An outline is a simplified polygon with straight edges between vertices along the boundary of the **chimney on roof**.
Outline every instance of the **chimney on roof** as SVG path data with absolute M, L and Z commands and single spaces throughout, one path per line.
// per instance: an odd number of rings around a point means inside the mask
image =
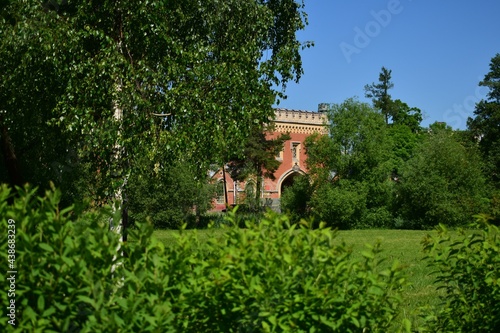
M 328 104 L 326 103 L 319 103 L 318 106 L 318 112 L 326 112 L 328 109 Z

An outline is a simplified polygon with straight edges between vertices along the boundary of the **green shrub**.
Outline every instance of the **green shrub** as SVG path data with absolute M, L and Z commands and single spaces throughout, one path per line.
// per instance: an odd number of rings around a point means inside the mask
M 451 131 L 438 131 L 428 135 L 424 141 L 416 149 L 412 158 L 408 160 L 402 168 L 398 189 L 397 199 L 398 205 L 397 212 L 406 222 L 406 226 L 421 229 L 429 229 L 435 227 L 439 222 L 452 227 L 460 227 L 468 224 L 471 216 L 487 209 L 487 186 L 483 171 L 481 159 L 474 146 L 464 146 Z
M 295 177 L 292 185 L 284 190 L 281 196 L 280 203 L 281 212 L 286 212 L 292 222 L 298 222 L 302 219 L 308 217 L 309 211 L 309 202 L 311 198 L 313 190 L 309 177 L 305 176 L 298 177 Z
M 127 256 L 117 255 L 118 235 L 108 230 L 104 217 L 109 217 L 109 212 L 72 216 L 71 208 L 60 210 L 57 205 L 60 198 L 58 191 L 46 193 L 45 198 L 35 198 L 33 190 L 25 189 L 11 206 L 6 202 L 11 192 L 3 186 L 0 192 L 0 212 L 2 227 L 0 238 L 2 263 L 7 262 L 7 221 L 12 218 L 16 223 L 16 325 L 13 332 L 269 332 L 291 331 L 296 332 L 386 332 L 397 314 L 399 290 L 405 283 L 397 264 L 385 269 L 380 267 L 379 244 L 362 253 L 363 259 L 353 259 L 347 247 L 336 241 L 334 232 L 328 229 L 313 230 L 290 224 L 285 216 L 266 215 L 259 224 L 247 223 L 246 229 L 228 227 L 224 236 L 199 243 L 196 231 L 176 233 L 176 243 L 166 247 L 152 236 L 153 228 L 147 224 L 138 224 L 138 228 L 129 232 L 132 241 L 122 245 L 121 249 Z M 228 224 L 236 224 L 235 212 L 228 214 Z M 1 304 L 8 304 L 7 293 L 0 293 Z M 8 317 L 1 316 L 0 325 L 6 328 Z M 6 280 L 6 270 L 1 270 L 0 278 Z
M 127 189 L 130 220 L 132 224 L 150 219 L 155 228 L 167 228 L 176 229 L 182 225 L 187 219 L 198 218 L 210 208 L 214 190 L 212 186 L 204 179 L 197 178 L 189 163 L 177 162 L 156 168 L 154 163 L 144 158 L 147 161 L 142 161 L 145 165 L 142 170 L 138 170 L 130 176 Z
M 374 207 L 376 208 L 367 209 L 364 214 L 360 222 L 354 226 L 358 229 L 381 228 L 394 228 L 395 226 L 394 219 L 390 211 L 385 207 Z
M 362 183 L 348 180 L 341 180 L 334 186 L 328 183 L 319 187 L 311 199 L 311 205 L 314 215 L 318 220 L 326 222 L 328 226 L 341 229 L 350 229 L 356 226 L 362 219 L 366 211 L 366 190 Z
M 442 297 L 442 306 L 427 318 L 431 332 L 500 332 L 500 236 L 498 227 L 488 224 L 485 215 L 478 215 L 477 219 L 478 225 L 484 230 L 476 231 L 460 231 L 458 237 L 451 237 L 445 227 L 441 225 L 437 236 L 432 237 L 428 236 L 424 241 L 424 247 L 428 254 L 429 263 L 436 271 L 436 284 L 446 292 Z
M 2 263 L 5 263 L 7 238 L 5 230 L 8 219 L 15 221 L 15 255 L 16 285 L 15 296 L 16 312 L 16 332 L 38 332 L 55 331 L 62 332 L 79 331 L 89 319 L 94 310 L 105 305 L 117 279 L 111 275 L 110 266 L 118 260 L 113 260 L 118 242 L 116 235 L 111 234 L 106 226 L 98 224 L 98 216 L 88 216 L 89 225 L 85 227 L 83 219 L 74 225 L 69 219 L 71 207 L 59 211 L 58 205 L 60 198 L 59 192 L 48 192 L 44 198 L 35 197 L 36 189 L 22 189 L 11 206 L 6 203 L 11 194 L 9 189 L 3 186 L 0 191 L 0 213 L 2 225 L 0 240 Z M 1 304 L 8 304 L 7 294 L 1 293 Z M 0 326 L 7 327 L 7 317 L 1 316 Z M 5 282 L 5 270 L 1 270 L 0 277 Z
M 498 226 L 500 226 L 500 190 L 498 189 L 494 189 L 496 190 L 492 190 L 490 196 L 491 196 L 490 203 L 490 210 L 492 214 L 492 223 Z
M 247 229 L 229 228 L 223 242 L 212 240 L 205 251 L 212 253 L 197 266 L 206 266 L 193 281 L 190 286 L 191 290 L 201 290 L 190 295 L 196 298 L 189 303 L 192 308 L 197 305 L 189 321 L 191 331 L 237 332 L 274 331 L 360 332 L 364 331 L 385 332 L 394 319 L 399 301 L 398 292 L 404 282 L 397 264 L 386 270 L 381 269 L 377 257 L 380 251 L 378 244 L 363 253 L 363 260 L 354 260 L 346 246 L 335 241 L 335 233 L 328 229 L 312 230 L 289 224 L 287 217 L 269 213 L 259 225 L 247 224 Z M 230 220 L 236 219 L 230 212 Z M 202 276 L 210 276 L 209 282 Z

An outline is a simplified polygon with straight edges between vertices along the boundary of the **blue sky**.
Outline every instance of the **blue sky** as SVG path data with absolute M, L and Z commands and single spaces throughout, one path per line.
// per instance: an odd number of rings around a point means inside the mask
M 390 92 L 394 99 L 399 99 L 411 106 L 420 108 L 424 114 L 423 126 L 438 121 L 445 121 L 454 128 L 465 129 L 467 117 L 472 115 L 475 102 L 485 97 L 487 90 L 477 86 L 489 69 L 490 59 L 500 52 L 500 0 L 494 0 L 370 0 L 305 0 L 309 23 L 305 30 L 298 33 L 299 41 L 314 41 L 315 46 L 301 52 L 305 72 L 298 84 L 289 83 L 286 91 L 287 99 L 280 102 L 278 107 L 313 111 L 317 110 L 318 103 L 339 103 L 350 97 L 358 96 L 361 101 L 371 102 L 364 97 L 364 86 L 377 81 L 382 65 L 391 70 L 394 87 Z

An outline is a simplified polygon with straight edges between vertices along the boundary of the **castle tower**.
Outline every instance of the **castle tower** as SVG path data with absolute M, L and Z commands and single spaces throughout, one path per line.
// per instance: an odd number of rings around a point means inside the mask
M 328 107 L 325 103 L 318 104 L 318 112 L 285 109 L 279 108 L 275 109 L 274 127 L 273 132 L 267 133 L 268 138 L 275 138 L 281 134 L 285 133 L 289 133 L 291 138 L 284 143 L 283 149 L 276 158 L 282 163 L 274 174 L 275 180 L 264 179 L 262 189 L 262 199 L 266 205 L 279 210 L 279 200 L 284 189 L 293 184 L 295 177 L 302 175 L 307 174 L 308 170 L 307 165 L 307 157 L 304 144 L 305 139 L 314 133 L 324 134 L 328 133 L 326 112 Z M 243 198 L 253 184 L 251 179 L 244 183 L 238 182 L 234 182 L 226 172 L 226 189 L 228 205 L 233 205 L 239 203 L 238 198 Z M 219 191 L 215 206 L 215 210 L 220 210 L 225 209 L 226 203 L 222 191 L 224 190 L 223 185 Z M 223 172 L 221 170 L 211 177 L 221 185 L 223 181 Z

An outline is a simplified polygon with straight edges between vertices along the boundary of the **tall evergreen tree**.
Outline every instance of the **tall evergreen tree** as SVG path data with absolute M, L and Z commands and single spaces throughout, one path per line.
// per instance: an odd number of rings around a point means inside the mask
M 264 178 L 275 179 L 274 174 L 281 164 L 281 162 L 275 158 L 283 148 L 284 142 L 290 139 L 290 134 L 281 134 L 275 138 L 268 138 L 266 132 L 272 131 L 272 128 L 265 129 L 261 126 L 254 126 L 252 134 L 246 142 L 245 147 L 240 155 L 232 156 L 228 165 L 228 169 L 231 176 L 234 180 L 242 181 L 247 179 L 251 176 L 256 176 L 256 182 L 255 197 L 253 198 L 254 206 L 260 206 L 260 199 L 262 191 L 262 182 Z
M 388 118 L 393 116 L 391 95 L 389 94 L 389 90 L 395 86 L 391 80 L 391 75 L 392 71 L 384 67 L 383 66 L 379 75 L 379 83 L 373 83 L 369 85 L 365 85 L 365 96 L 372 99 L 374 107 L 375 107 L 381 111 L 385 118 L 386 124 L 390 123 Z
M 479 141 L 479 147 L 488 166 L 489 170 L 489 177 L 493 180 L 497 187 L 500 187 L 500 54 L 498 54 L 490 60 L 490 70 L 479 84 L 481 86 L 487 87 L 489 91 L 485 100 L 481 100 L 476 106 L 474 113 L 474 118 L 468 118 L 467 125 L 476 140 Z

